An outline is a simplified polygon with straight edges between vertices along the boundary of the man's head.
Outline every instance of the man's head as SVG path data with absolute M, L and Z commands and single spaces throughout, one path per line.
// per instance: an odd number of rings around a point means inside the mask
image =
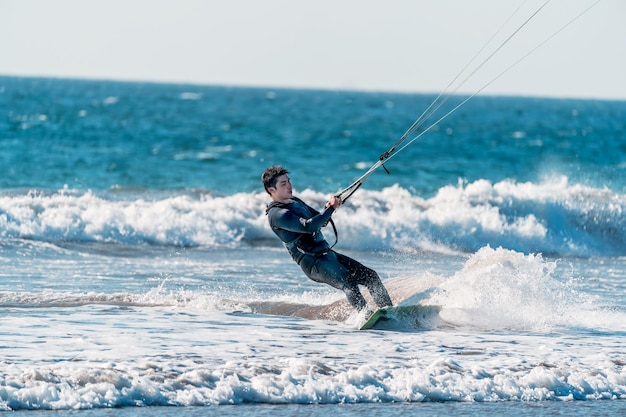
M 291 193 L 292 191 L 289 177 L 287 176 L 288 172 L 285 168 L 279 165 L 275 165 L 267 168 L 262 175 L 262 182 L 267 193 L 276 199 L 283 200 L 291 197 Z
M 288 174 L 288 170 L 280 165 L 275 165 L 267 168 L 264 172 L 262 176 L 262 180 L 265 189 L 267 193 L 271 195 L 269 188 L 276 188 L 277 181 L 280 176 Z

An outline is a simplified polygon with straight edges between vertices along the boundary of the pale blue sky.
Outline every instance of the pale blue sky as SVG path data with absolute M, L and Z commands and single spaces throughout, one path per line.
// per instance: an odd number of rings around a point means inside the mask
M 178 82 L 254 86 L 429 92 L 440 92 L 521 4 L 521 11 L 498 38 L 499 44 L 546 0 L 326 0 L 305 1 L 284 0 L 0 0 L 0 74 Z M 602 0 L 596 6 L 542 47 L 484 90 L 483 94 L 503 94 L 626 99 L 626 0 Z M 552 0 L 526 27 L 467 82 L 460 91 L 474 92 L 589 6 L 596 0 Z

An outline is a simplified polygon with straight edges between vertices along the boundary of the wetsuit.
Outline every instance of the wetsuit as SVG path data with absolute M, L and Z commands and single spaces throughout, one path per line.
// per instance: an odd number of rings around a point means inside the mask
M 393 305 L 389 295 L 376 271 L 365 266 L 350 257 L 334 252 L 319 230 L 329 222 L 334 211 L 333 207 L 327 207 L 320 213 L 309 206 L 299 199 L 294 197 L 291 203 L 272 202 L 267 208 L 267 213 L 270 225 L 275 233 L 284 243 L 295 262 L 299 264 L 306 276 L 314 281 L 324 283 L 343 291 L 351 305 L 359 311 L 368 306 L 357 285 L 363 285 L 367 287 L 375 303 L 380 307 Z

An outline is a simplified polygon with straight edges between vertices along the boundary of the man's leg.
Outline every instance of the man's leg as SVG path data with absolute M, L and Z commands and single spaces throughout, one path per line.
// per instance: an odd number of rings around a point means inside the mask
M 345 268 L 349 270 L 356 284 L 363 285 L 367 287 L 375 302 L 379 308 L 390 306 L 392 305 L 392 301 L 385 287 L 376 271 L 347 256 L 337 253 L 336 255 L 339 261 Z
M 354 280 L 350 278 L 350 271 L 343 266 L 339 261 L 334 252 L 329 252 L 328 254 L 314 259 L 308 259 L 301 263 L 301 267 L 307 276 L 314 281 L 327 284 L 344 292 L 349 302 L 357 311 L 361 311 L 367 307 L 367 303 Z

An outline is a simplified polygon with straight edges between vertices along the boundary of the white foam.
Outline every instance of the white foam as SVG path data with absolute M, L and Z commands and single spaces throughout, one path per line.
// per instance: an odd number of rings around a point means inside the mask
M 584 256 L 605 255 L 623 255 L 626 247 L 626 197 L 608 190 L 569 184 L 566 178 L 562 177 L 540 184 L 505 181 L 493 184 L 485 180 L 443 187 L 433 198 L 424 199 L 396 186 L 377 191 L 361 190 L 333 215 L 339 230 L 340 247 L 349 249 L 410 251 L 473 252 L 488 244 L 527 253 L 542 253 Z M 77 241 L 190 246 L 233 247 L 241 244 L 265 241 L 279 243 L 267 224 L 265 207 L 269 200 L 265 193 L 239 193 L 227 196 L 216 196 L 206 193 L 190 193 L 148 198 L 138 194 L 135 199 L 123 200 L 90 192 L 75 192 L 64 190 L 56 193 L 9 194 L 0 196 L 0 237 L 23 238 L 50 242 L 72 240 Z M 328 195 L 305 189 L 300 195 L 314 207 L 323 207 Z M 326 230 L 327 238 L 333 242 L 332 231 Z
M 255 402 L 279 404 L 434 401 L 520 401 L 626 399 L 626 376 L 623 365 L 626 312 L 598 307 L 593 298 L 581 295 L 569 286 L 570 277 L 556 276 L 558 263 L 505 249 L 484 247 L 448 276 L 406 272 L 404 276 L 388 280 L 391 289 L 405 295 L 420 292 L 413 300 L 442 307 L 441 314 L 452 326 L 432 326 L 426 331 L 355 331 L 355 315 L 343 322 L 254 314 L 244 307 L 247 301 L 257 299 L 322 304 L 339 299 L 343 295 L 294 278 L 287 288 L 274 288 L 271 294 L 250 291 L 245 281 L 270 279 L 250 257 L 253 251 L 240 254 L 249 264 L 225 295 L 222 283 L 207 280 L 192 284 L 184 273 L 210 261 L 180 262 L 171 277 L 159 279 L 146 270 L 143 258 L 124 258 L 125 271 L 130 265 L 147 274 L 151 287 L 142 292 L 132 292 L 132 272 L 108 283 L 109 291 L 78 292 L 46 290 L 2 292 L 0 302 L 4 309 L 2 336 L 3 356 L 0 362 L 0 409 L 68 409 L 156 405 L 188 406 Z M 81 268 L 102 268 L 85 257 Z M 287 269 L 288 260 L 279 265 L 283 275 Z M 206 274 L 223 276 L 219 268 Z
M 531 254 L 527 255 L 509 250 L 485 247 L 472 256 L 461 270 L 437 286 L 437 290 L 426 303 L 442 306 L 440 316 L 449 323 L 486 329 L 511 329 L 529 331 L 552 331 L 561 329 L 585 328 L 591 331 L 602 329 L 611 331 L 626 330 L 626 313 L 616 311 L 605 311 L 601 305 L 597 305 L 595 298 L 577 291 L 571 282 L 575 277 L 555 277 L 556 261 L 546 262 L 541 255 Z
M 488 244 L 528 253 L 537 252 L 588 256 L 597 255 L 624 255 L 626 228 L 626 197 L 608 190 L 593 188 L 577 184 L 570 184 L 564 176 L 540 184 L 505 181 L 493 184 L 485 180 L 441 188 L 435 196 L 429 199 L 422 199 L 397 186 L 378 191 L 360 191 L 361 195 L 354 197 L 349 206 L 342 208 L 334 215 L 342 233 L 343 241 L 360 249 L 384 249 L 411 250 L 415 248 L 434 250 L 438 247 L 469 252 L 473 252 Z
M 564 339 L 530 334 L 492 335 L 434 331 L 414 333 L 352 332 L 320 322 L 246 315 L 229 315 L 192 309 L 140 308 L 124 310 L 85 307 L 64 315 L 35 318 L 39 335 L 44 337 L 46 350 L 32 344 L 33 337 L 23 332 L 14 333 L 6 342 L 16 346 L 11 358 L 3 363 L 0 388 L 0 407 L 7 409 L 68 409 L 150 405 L 190 406 L 220 404 L 262 403 L 283 404 L 440 401 L 509 401 L 626 399 L 626 379 L 618 360 L 624 352 L 617 337 L 602 342 L 615 344 L 610 350 L 598 345 L 592 336 Z M 8 326 L 16 326 L 18 322 L 8 321 Z

